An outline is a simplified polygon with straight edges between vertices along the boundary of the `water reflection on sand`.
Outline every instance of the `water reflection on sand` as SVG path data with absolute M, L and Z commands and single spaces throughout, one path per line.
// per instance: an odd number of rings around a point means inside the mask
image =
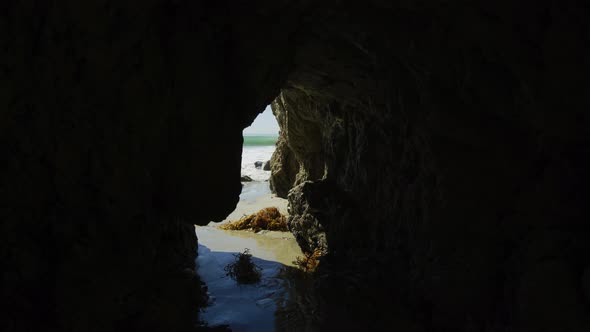
M 276 311 L 285 307 L 290 299 L 292 281 L 286 280 L 287 271 L 293 268 L 293 262 L 297 256 L 302 254 L 291 233 L 279 232 L 263 232 L 258 234 L 247 231 L 226 231 L 210 226 L 196 227 L 199 243 L 197 263 L 197 270 L 201 278 L 206 284 L 209 290 L 210 300 L 209 306 L 202 311 L 200 318 L 210 326 L 221 325 L 228 325 L 234 331 L 276 331 Z M 234 254 L 241 252 L 246 248 L 250 249 L 254 263 L 262 268 L 262 278 L 260 283 L 252 285 L 239 285 L 225 273 L 224 267 L 235 259 Z

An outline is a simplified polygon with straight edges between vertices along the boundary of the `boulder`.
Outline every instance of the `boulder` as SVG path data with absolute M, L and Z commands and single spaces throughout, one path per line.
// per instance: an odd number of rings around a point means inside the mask
M 245 175 L 243 176 L 241 176 L 241 180 L 239 181 L 244 182 L 250 182 L 254 180 L 249 176 Z
M 262 168 L 263 164 L 263 162 L 261 161 L 256 161 L 254 164 L 256 168 Z
M 271 169 L 271 164 L 269 159 L 264 165 L 263 170 L 266 171 L 270 171 Z

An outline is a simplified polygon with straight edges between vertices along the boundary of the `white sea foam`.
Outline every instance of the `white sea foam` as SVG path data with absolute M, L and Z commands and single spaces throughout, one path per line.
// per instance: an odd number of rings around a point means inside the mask
M 269 179 L 270 175 L 270 171 L 264 171 L 263 169 L 264 163 L 270 159 L 275 149 L 274 145 L 270 146 L 244 146 L 242 152 L 241 174 L 249 176 L 255 181 L 264 181 Z M 262 162 L 262 167 L 258 168 L 255 167 L 256 160 Z

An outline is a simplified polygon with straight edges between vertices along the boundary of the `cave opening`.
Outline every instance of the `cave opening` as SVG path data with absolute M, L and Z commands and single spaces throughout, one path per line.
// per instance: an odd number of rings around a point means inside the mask
M 333 322 L 344 330 L 463 331 L 590 331 L 590 194 L 588 64 L 589 7 L 582 1 L 348 1 L 148 1 L 140 8 L 121 1 L 3 1 L 0 5 L 0 163 L 2 287 L 0 301 L 3 331 L 195 331 L 195 314 L 206 298 L 197 273 L 207 263 L 223 268 L 220 262 L 250 246 L 248 237 L 231 240 L 240 248 L 220 249 L 221 241 L 199 244 L 214 254 L 197 256 L 195 228 L 226 218 L 239 202 L 243 130 L 272 101 L 281 131 L 269 182 L 278 197 L 289 199 L 289 227 L 298 249 L 323 256 L 311 292 L 291 294 L 304 317 L 328 317 L 320 330 L 334 330 Z M 254 302 L 243 311 L 282 305 L 253 294 Z
M 199 243 L 198 247 L 197 270 L 202 282 L 207 286 L 209 298 L 208 304 L 199 317 L 202 322 L 210 326 L 220 326 L 224 325 L 246 331 L 272 331 L 286 329 L 296 329 L 305 323 L 301 320 L 286 320 L 285 315 L 299 315 L 291 298 L 296 296 L 295 292 L 311 291 L 311 289 L 290 286 L 295 283 L 302 286 L 303 272 L 298 270 L 296 262 L 305 256 L 287 226 L 288 211 L 286 197 L 280 197 L 271 191 L 271 162 L 279 137 L 279 126 L 269 104 L 243 132 L 243 141 L 241 161 L 241 174 L 242 189 L 235 209 L 224 219 L 219 222 L 211 222 L 207 225 L 195 227 Z M 244 272 L 228 273 L 233 265 L 247 255 L 253 269 Z

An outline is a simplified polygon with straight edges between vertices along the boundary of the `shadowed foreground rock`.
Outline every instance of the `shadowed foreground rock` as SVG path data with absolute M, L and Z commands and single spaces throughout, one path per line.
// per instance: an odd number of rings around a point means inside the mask
M 240 191 L 241 132 L 271 101 L 282 131 L 271 164 L 271 187 L 280 197 L 289 197 L 291 209 L 289 225 L 306 252 L 319 248 L 326 253 L 319 268 L 347 270 L 321 279 L 334 288 L 324 306 L 337 321 L 359 320 L 343 327 L 382 329 L 436 331 L 590 331 L 588 285 L 590 218 L 587 201 L 590 185 L 588 93 L 589 7 L 582 1 L 361 1 L 175 1 L 153 0 L 137 4 L 108 0 L 56 2 L 12 0 L 0 3 L 0 221 L 0 245 L 2 281 L 0 329 L 4 331 L 178 331 L 194 329 L 203 294 L 194 273 L 197 240 L 192 225 L 223 220 L 236 204 Z M 348 312 L 349 304 L 367 311 L 368 317 Z M 403 317 L 397 327 L 392 317 Z

